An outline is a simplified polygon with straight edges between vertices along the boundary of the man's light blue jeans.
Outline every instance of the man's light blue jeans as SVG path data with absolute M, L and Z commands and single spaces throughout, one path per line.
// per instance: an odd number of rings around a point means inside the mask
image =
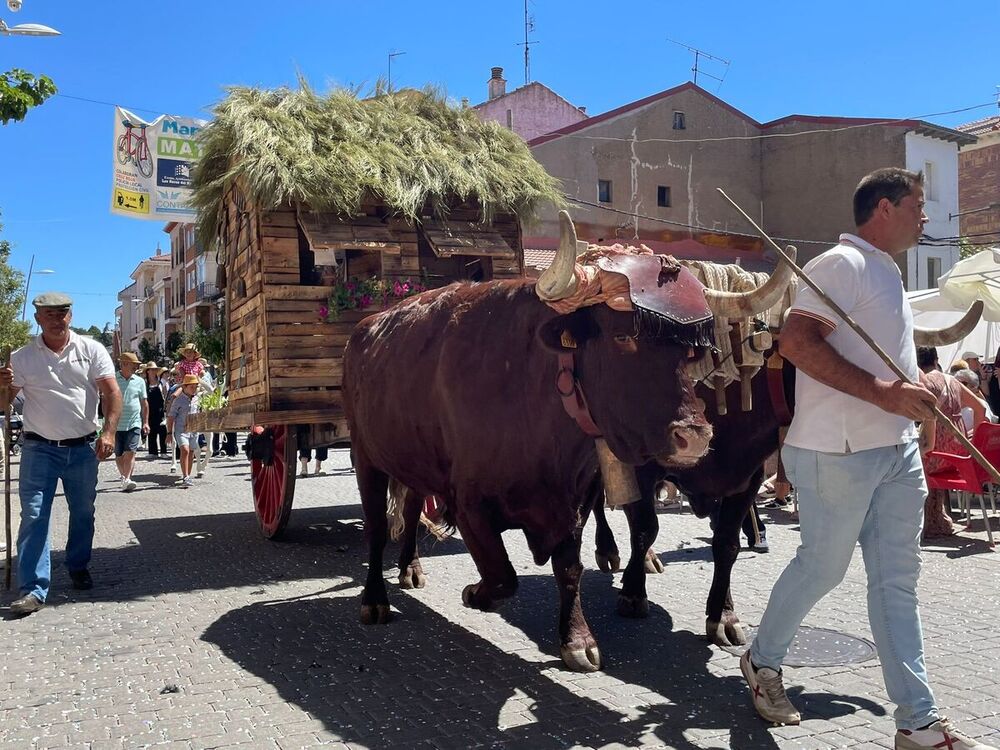
M 881 664 L 888 696 L 897 706 L 894 716 L 898 729 L 920 729 L 939 717 L 925 669 L 923 640 L 916 590 L 921 564 L 919 542 L 922 530 L 924 501 L 927 491 L 917 442 L 844 454 L 823 453 L 786 445 L 781 454 L 788 478 L 798 492 L 802 544 L 775 584 L 750 653 L 755 666 L 779 669 L 801 621 L 824 595 L 842 581 L 854 552 L 856 543 L 860 541 L 868 582 L 868 615 Z
M 19 493 L 21 504 L 21 519 L 17 542 L 19 587 L 22 594 L 32 594 L 44 603 L 47 597 L 51 576 L 49 530 L 51 510 L 58 480 L 62 481 L 64 493 L 69 507 L 69 525 L 65 562 L 70 571 L 85 570 L 90 562 L 93 541 L 98 461 L 93 442 L 71 447 L 58 447 L 26 439 L 21 455 L 19 478 Z

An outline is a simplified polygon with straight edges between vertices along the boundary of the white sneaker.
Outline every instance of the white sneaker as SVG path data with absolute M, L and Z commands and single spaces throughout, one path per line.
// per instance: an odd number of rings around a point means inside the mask
M 198 470 L 196 476 L 198 478 L 202 478 L 204 475 L 204 471 L 202 470 Z
M 740 659 L 741 670 L 751 690 L 753 704 L 759 715 L 765 719 L 777 724 L 796 725 L 800 723 L 800 713 L 788 699 L 782 681 L 782 673 L 766 667 L 755 668 L 750 659 L 749 648 Z
M 896 732 L 894 750 L 930 750 L 940 748 L 946 748 L 950 750 L 997 750 L 995 747 L 980 743 L 954 729 L 947 718 L 943 717 L 927 728 L 920 730 L 900 730 Z
M 123 484 L 123 491 L 128 492 L 134 491 L 137 487 L 137 483 L 130 478 L 125 478 Z
M 182 478 L 182 486 L 186 488 L 194 486 L 194 480 L 190 476 Z

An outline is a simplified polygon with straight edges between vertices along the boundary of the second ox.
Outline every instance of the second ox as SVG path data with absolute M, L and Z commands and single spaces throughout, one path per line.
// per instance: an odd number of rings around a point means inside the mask
M 435 495 L 445 504 L 445 517 L 459 529 L 479 572 L 480 580 L 465 587 L 462 596 L 466 605 L 487 611 L 515 593 L 518 581 L 500 535 L 506 529 L 521 529 L 537 565 L 550 560 L 559 590 L 558 630 L 562 660 L 572 669 L 590 671 L 601 668 L 600 650 L 584 616 L 580 599 L 580 545 L 584 520 L 604 491 L 593 437 L 596 429 L 618 460 L 631 465 L 693 466 L 706 452 L 712 434 L 684 367 L 694 350 L 710 344 L 711 315 L 768 307 L 764 291 L 728 295 L 704 289 L 694 276 L 663 256 L 635 255 L 596 261 L 621 292 L 585 299 L 595 275 L 576 263 L 578 244 L 571 220 L 562 212 L 560 245 L 555 262 L 539 279 L 459 284 L 424 293 L 360 323 L 345 352 L 343 388 L 368 544 L 369 571 L 362 597 L 361 618 L 366 624 L 387 622 L 390 609 L 383 571 L 383 553 L 388 534 L 387 495 L 391 479 L 406 489 L 398 501 L 415 525 L 423 496 Z M 567 415 L 564 399 L 572 400 L 594 428 L 587 431 Z M 570 313 L 556 311 L 573 298 L 581 301 Z

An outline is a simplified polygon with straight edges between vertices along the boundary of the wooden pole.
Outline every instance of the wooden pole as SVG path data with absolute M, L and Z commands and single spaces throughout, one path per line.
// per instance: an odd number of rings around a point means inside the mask
M 782 248 L 732 199 L 721 188 L 717 188 L 718 192 L 744 217 L 775 250 L 796 275 L 809 287 L 873 350 L 903 383 L 914 384 L 909 378 L 878 344 L 790 258 Z M 1000 484 L 1000 473 L 971 442 L 961 429 L 956 425 L 935 405 L 933 409 L 936 416 L 946 427 L 988 474 L 994 483 Z
M 10 401 L 9 387 L 3 385 L 0 389 L 0 401 L 3 405 L 4 415 L 4 448 L 3 452 L 4 478 L 5 537 L 6 546 L 5 557 L 6 564 L 5 571 L 5 589 L 10 591 L 12 583 L 12 544 L 11 521 L 11 468 L 10 463 L 11 447 L 11 428 L 12 410 Z M 6 347 L 2 355 L 2 366 L 6 367 L 10 357 L 10 348 Z

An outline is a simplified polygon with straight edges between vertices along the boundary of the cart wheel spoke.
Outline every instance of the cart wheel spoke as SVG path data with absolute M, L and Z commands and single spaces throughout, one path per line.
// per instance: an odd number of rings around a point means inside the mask
M 279 536 L 287 524 L 293 501 L 295 478 L 296 448 L 297 441 L 295 427 L 290 425 L 278 425 L 271 427 L 273 438 L 273 456 L 270 464 L 256 459 L 252 461 L 251 474 L 255 510 L 261 532 L 266 538 L 275 538 Z

